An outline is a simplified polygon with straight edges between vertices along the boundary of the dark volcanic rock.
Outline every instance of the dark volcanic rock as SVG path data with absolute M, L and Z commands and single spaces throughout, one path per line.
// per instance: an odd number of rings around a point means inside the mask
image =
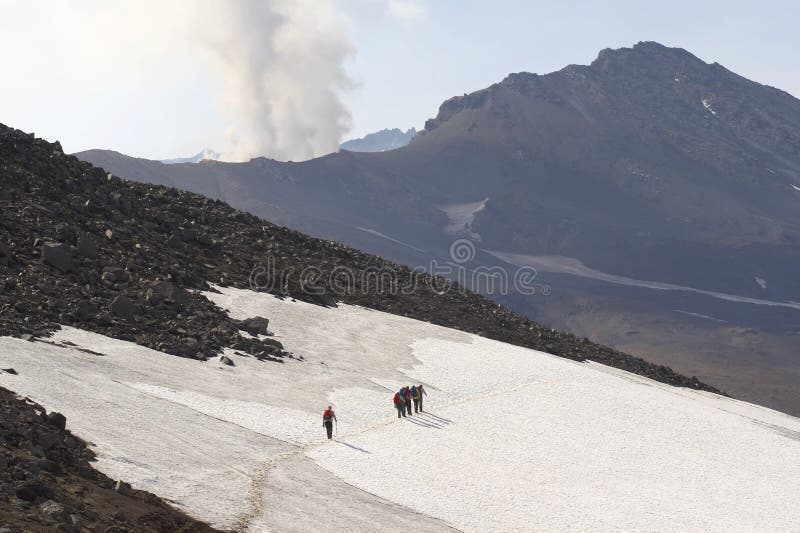
M 99 310 L 98 306 L 92 302 L 87 300 L 82 300 L 77 302 L 77 306 L 74 315 L 77 320 L 85 322 L 90 320 L 98 314 Z
M 89 259 L 95 259 L 97 255 L 97 246 L 94 240 L 89 236 L 84 234 L 78 237 L 77 244 L 76 252 L 81 256 L 85 257 Z
M 235 366 L 234 362 L 228 357 L 223 355 L 223 356 L 220 357 L 220 362 L 228 366 Z
M 269 320 L 263 317 L 252 317 L 244 320 L 236 321 L 236 324 L 243 330 L 252 335 L 268 335 Z
M 15 491 L 16 497 L 22 500 L 33 502 L 43 498 L 51 498 L 53 494 L 53 490 L 39 483 L 29 483 L 19 487 Z
M 133 302 L 125 295 L 118 295 L 110 304 L 109 309 L 113 315 L 122 319 L 130 321 L 134 319 L 136 308 Z
M 72 253 L 67 245 L 59 243 L 44 243 L 42 249 L 42 262 L 55 268 L 63 273 L 68 273 L 73 271 L 74 267 L 72 259 Z
M 120 480 L 121 481 L 117 481 L 114 487 L 115 492 L 125 495 L 130 494 L 132 490 L 131 485 L 127 483 Z
M 9 264 L 13 258 L 10 248 L 1 242 L 0 243 L 0 265 L 5 266 Z
M 52 412 L 47 415 L 47 423 L 56 428 L 63 431 L 66 427 L 66 419 L 64 415 L 60 413 L 56 412 Z

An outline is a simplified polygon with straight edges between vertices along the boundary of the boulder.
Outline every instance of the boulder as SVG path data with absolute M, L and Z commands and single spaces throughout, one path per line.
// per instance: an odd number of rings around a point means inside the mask
M 51 498 L 53 495 L 53 490 L 39 483 L 33 482 L 24 485 L 16 489 L 15 494 L 18 498 L 26 501 L 33 502 L 40 498 Z
M 147 289 L 145 298 L 148 303 L 158 303 L 163 301 L 180 303 L 181 304 L 188 302 L 190 298 L 189 292 L 169 282 L 162 281 L 154 283 Z
M 252 335 L 267 335 L 268 333 L 269 320 L 266 318 L 258 316 L 245 319 L 246 320 L 236 321 L 237 326 L 241 329 Z
M 128 273 L 125 269 L 118 267 L 105 267 L 102 274 L 101 279 L 108 282 L 115 283 L 123 283 L 128 281 L 129 277 Z
M 38 445 L 45 451 L 47 451 L 54 447 L 59 441 L 57 434 L 53 433 L 44 433 L 39 437 L 38 441 Z
M 303 294 L 297 297 L 313 303 L 316 303 L 326 307 L 337 307 L 336 299 L 333 293 L 326 287 L 316 281 L 307 281 L 301 284 L 301 293 Z
M 117 492 L 123 495 L 127 495 L 131 493 L 132 489 L 131 485 L 121 480 L 116 482 L 114 489 Z
M 188 242 L 197 241 L 199 233 L 198 229 L 192 227 L 182 229 L 180 236 L 183 241 Z
M 94 317 L 99 313 L 99 309 L 97 305 L 92 302 L 88 300 L 82 300 L 77 303 L 77 308 L 74 315 L 77 319 L 84 322 L 88 321 Z
M 97 254 L 97 247 L 94 241 L 90 236 L 86 235 L 81 235 L 78 237 L 76 251 L 78 255 L 91 259 L 96 258 Z
M 66 417 L 62 414 L 58 412 L 53 411 L 47 415 L 47 423 L 52 426 L 62 430 L 66 429 Z
M 220 362 L 228 366 L 235 366 L 234 362 L 228 357 L 223 355 L 223 356 L 220 357 Z
M 110 312 L 115 316 L 121 319 L 128 321 L 133 320 L 135 313 L 135 306 L 132 300 L 130 300 L 126 295 L 118 295 L 111 303 L 109 307 Z
M 6 266 L 10 263 L 13 258 L 10 248 L 6 245 L 0 241 L 0 265 Z
M 13 375 L 17 375 L 18 374 L 16 370 L 13 368 L 3 368 L 5 369 L 0 369 L 1 370 L 6 373 Z
M 177 234 L 173 234 L 167 239 L 165 245 L 173 249 L 179 249 L 184 248 L 185 244 Z
M 281 342 L 278 341 L 274 339 L 268 338 L 267 339 L 263 339 L 262 338 L 261 343 L 265 345 L 274 347 L 278 349 L 278 350 L 282 350 L 284 348 Z
M 60 243 L 44 243 L 42 247 L 42 262 L 53 267 L 63 273 L 74 272 L 74 265 L 72 259 L 72 254 L 70 249 L 67 245 Z
M 43 514 L 51 518 L 60 522 L 65 521 L 67 517 L 66 511 L 63 505 L 53 500 L 48 500 L 38 506 Z

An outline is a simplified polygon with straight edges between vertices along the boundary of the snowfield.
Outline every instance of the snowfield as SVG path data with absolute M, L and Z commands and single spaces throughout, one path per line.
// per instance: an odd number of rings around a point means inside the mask
M 277 339 L 303 361 L 263 362 L 227 351 L 237 366 L 187 360 L 73 328 L 65 328 L 46 343 L 0 337 L 0 368 L 14 367 L 20 375 L 0 374 L 1 385 L 64 413 L 72 431 L 93 443 L 102 471 L 166 498 L 184 510 L 219 527 L 256 531 L 553 531 L 800 531 L 800 420 L 768 409 L 707 393 L 674 388 L 595 363 L 581 363 L 396 316 L 351 306 L 330 309 L 235 289 L 206 294 L 235 318 L 267 316 Z M 398 420 L 392 405 L 392 392 L 406 383 L 427 385 L 426 413 Z M 320 415 L 327 403 L 333 403 L 339 420 L 336 440 L 325 440 Z M 85 348 L 105 354 L 95 355 L 76 349 Z

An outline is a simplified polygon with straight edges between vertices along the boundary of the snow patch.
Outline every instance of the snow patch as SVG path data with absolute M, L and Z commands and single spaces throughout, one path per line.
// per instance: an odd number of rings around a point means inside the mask
M 66 414 L 69 428 L 96 445 L 100 470 L 176 502 L 182 509 L 219 527 L 251 530 L 348 530 L 348 517 L 375 521 L 376 529 L 398 530 L 403 518 L 423 515 L 464 531 L 590 530 L 595 531 L 712 530 L 792 530 L 800 520 L 795 494 L 800 493 L 800 420 L 775 411 L 708 393 L 672 387 L 615 369 L 573 361 L 405 318 L 348 305 L 326 308 L 243 290 L 216 287 L 221 293 L 203 293 L 236 318 L 265 315 L 280 342 L 307 362 L 268 363 L 226 352 L 237 363 L 235 367 L 180 358 L 73 328 L 64 328 L 54 338 L 107 354 L 101 357 L 67 347 L 0 337 L 0 367 L 13 366 L 20 375 L 0 374 L 0 384 Z M 397 420 L 391 396 L 400 385 L 426 384 L 425 413 Z M 338 415 L 337 440 L 326 441 L 321 426 L 321 410 L 332 402 Z M 310 498 L 292 498 L 292 525 L 278 496 L 301 486 Z M 305 482 L 316 473 L 310 460 L 329 473 L 323 483 Z M 325 513 L 303 508 L 324 504 Z
M 792 184 L 793 189 L 797 191 L 800 191 L 800 186 Z
M 708 100 L 706 99 L 702 99 L 702 103 L 705 109 L 709 111 L 712 115 L 717 115 L 716 111 L 712 108 Z
M 373 229 L 357 226 L 356 229 L 384 239 L 409 248 L 419 252 L 425 253 L 425 250 L 416 247 L 412 245 L 402 241 L 389 236 L 378 231 Z
M 656 290 L 683 291 L 696 293 L 727 301 L 757 305 L 783 307 L 800 310 L 800 303 L 792 301 L 783 302 L 735 295 L 668 283 L 636 279 L 607 273 L 587 267 L 579 259 L 563 256 L 540 256 L 508 253 L 484 250 L 492 255 L 506 262 L 516 266 L 529 266 L 539 271 L 566 274 L 615 284 Z
M 767 287 L 767 283 L 765 279 L 759 277 L 755 277 L 754 280 L 761 288 L 762 289 L 766 289 Z
M 436 206 L 445 213 L 448 219 L 448 223 L 444 230 L 445 234 L 455 236 L 467 237 L 477 241 L 481 241 L 481 235 L 472 231 L 472 225 L 477 214 L 484 210 L 489 199 L 488 197 L 480 201 L 474 202 L 441 205 Z
M 699 313 L 682 310 L 676 309 L 673 311 L 679 313 L 686 315 L 713 321 L 719 323 L 726 323 L 727 321 L 720 319 L 707 315 Z

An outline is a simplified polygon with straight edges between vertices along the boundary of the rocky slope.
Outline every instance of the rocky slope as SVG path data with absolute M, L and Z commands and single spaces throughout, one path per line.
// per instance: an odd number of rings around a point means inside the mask
M 180 513 L 152 494 L 131 489 L 126 483 L 112 480 L 92 468 L 93 453 L 84 442 L 65 429 L 66 420 L 61 414 L 54 412 L 47 413 L 43 407 L 29 400 L 18 398 L 10 391 L 0 388 L 0 531 L 18 533 L 35 531 L 176 532 L 210 532 L 215 530 Z
M 4 126 L 0 131 L 1 278 L 4 289 L 0 301 L 0 334 L 44 336 L 65 323 L 182 356 L 206 359 L 228 346 L 270 361 L 289 356 L 276 342 L 263 335 L 256 338 L 239 330 L 265 334 L 266 324 L 239 324 L 193 289 L 208 288 L 207 282 L 266 290 L 282 296 L 299 298 L 325 305 L 335 305 L 335 299 L 443 325 L 578 360 L 590 359 L 677 385 L 713 390 L 710 386 L 645 361 L 542 326 L 480 296 L 421 273 L 335 243 L 312 238 L 233 209 L 224 204 L 190 193 L 126 181 L 63 153 L 58 143 L 52 144 Z M 337 292 L 340 273 L 349 272 L 349 285 Z M 374 273 L 389 273 L 387 279 Z

